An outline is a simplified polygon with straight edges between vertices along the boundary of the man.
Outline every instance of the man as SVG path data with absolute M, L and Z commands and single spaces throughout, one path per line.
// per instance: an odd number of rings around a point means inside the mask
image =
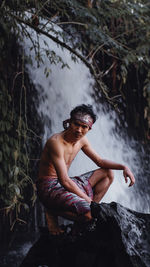
M 40 162 L 39 177 L 37 184 L 37 188 L 40 200 L 47 209 L 46 215 L 48 226 L 50 233 L 55 234 L 61 233 L 61 230 L 58 225 L 57 218 L 58 215 L 76 221 L 88 221 L 92 220 L 90 207 L 91 201 L 99 203 L 107 191 L 113 181 L 114 177 L 112 169 L 119 170 L 123 170 L 123 174 L 126 182 L 130 179 L 130 187 L 135 183 L 135 179 L 131 171 L 127 166 L 107 160 L 101 158 L 94 150 L 91 146 L 86 136 L 87 132 L 92 129 L 92 125 L 96 120 L 96 116 L 92 110 L 92 106 L 83 104 L 72 110 L 70 114 L 70 119 L 63 122 L 65 130 L 59 133 L 55 134 L 50 138 L 48 140 L 44 148 Z M 93 161 L 94 161 L 99 168 L 97 170 L 89 172 L 77 177 L 68 177 L 68 171 L 70 166 L 77 153 L 81 150 Z

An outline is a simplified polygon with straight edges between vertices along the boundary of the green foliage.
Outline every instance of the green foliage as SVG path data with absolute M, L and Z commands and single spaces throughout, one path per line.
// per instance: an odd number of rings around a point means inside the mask
M 64 0 L 61 1 L 57 0 L 55 1 L 38 1 L 38 3 L 34 3 L 34 1 L 21 1 L 21 4 L 16 1 L 6 2 L 3 6 L 8 13 L 9 20 L 13 26 L 11 27 L 19 37 L 19 29 L 17 19 L 21 18 L 23 21 L 28 22 L 33 26 L 33 18 L 37 18 L 38 22 L 34 27 L 34 31 L 43 30 L 47 33 L 50 33 L 60 39 L 69 44 L 70 42 L 75 49 L 83 49 L 90 53 L 90 47 L 92 46 L 94 57 L 98 56 L 101 53 L 109 57 L 113 60 L 114 56 L 117 57 L 119 65 L 123 65 L 127 69 L 126 76 L 128 75 L 128 68 L 131 64 L 142 65 L 145 69 L 145 63 L 149 65 L 150 63 L 149 54 L 150 36 L 149 14 L 150 8 L 149 1 L 126 1 L 104 1 L 97 0 L 92 8 L 88 8 L 88 1 Z M 62 59 L 56 55 L 54 51 L 49 48 L 41 52 L 38 40 L 34 40 L 33 36 L 28 27 L 18 21 L 22 34 L 31 39 L 33 45 L 31 49 L 35 48 L 36 54 L 36 60 L 40 62 L 43 53 L 48 54 L 51 63 L 57 63 L 62 61 Z M 75 33 L 80 38 L 80 42 L 76 42 L 74 38 Z M 118 79 L 122 81 L 122 74 L 119 74 Z M 66 66 L 66 63 L 62 62 L 62 67 Z M 123 82 L 127 78 L 123 76 Z M 17 16 L 14 19 L 13 15 Z M 63 31 L 59 28 L 62 27 Z
M 15 208 L 16 210 L 16 214 L 18 214 L 21 206 L 27 209 L 27 205 L 24 201 L 24 191 L 27 186 L 31 183 L 34 199 L 35 201 L 35 191 L 34 184 L 32 180 L 29 176 L 29 160 L 27 150 L 26 136 L 27 132 L 27 127 L 25 123 L 22 118 L 18 116 L 13 106 L 13 99 L 5 88 L 3 83 L 2 89 L 0 93 L 0 115 L 1 119 L 0 124 L 1 133 L 0 140 L 0 148 L 1 146 L 0 155 L 0 177 L 1 199 L 1 208 L 7 209 L 7 212 Z
M 83 55 L 82 59 L 95 75 L 94 78 L 98 81 L 101 86 L 99 88 L 113 96 L 120 95 L 122 104 L 128 109 L 129 117 L 131 117 L 131 105 L 136 112 L 135 116 L 139 117 L 139 111 L 142 120 L 149 121 L 150 95 L 150 86 L 149 82 L 150 74 L 150 59 L 149 55 L 150 39 L 150 5 L 149 0 L 123 0 L 119 1 L 115 0 L 94 0 L 90 7 L 87 0 L 83 1 L 71 0 L 43 0 L 36 1 L 22 0 L 23 1 L 14 0 L 10 1 L 4 0 L 0 4 L 0 51 L 1 57 L 0 64 L 0 68 L 2 75 L 0 79 L 2 89 L 0 93 L 0 114 L 1 118 L 0 125 L 1 132 L 0 141 L 1 146 L 0 155 L 0 185 L 2 190 L 1 199 L 2 207 L 15 208 L 19 213 L 21 205 L 26 209 L 28 204 L 25 198 L 25 190 L 30 184 L 33 189 L 33 201 L 35 197 L 34 183 L 30 177 L 29 158 L 30 153 L 29 147 L 32 142 L 29 137 L 29 129 L 27 124 L 26 103 L 24 103 L 24 112 L 22 112 L 22 101 L 26 101 L 25 94 L 26 89 L 24 79 L 22 78 L 22 84 L 18 86 L 22 93 L 18 96 L 18 110 L 14 104 L 14 100 L 10 88 L 14 91 L 18 89 L 13 79 L 8 91 L 8 76 L 5 81 L 6 70 L 3 66 L 7 56 L 11 53 L 11 46 L 14 38 L 23 43 L 24 37 L 31 40 L 30 52 L 34 49 L 38 67 L 43 60 L 43 56 L 49 59 L 50 66 L 45 68 L 44 72 L 46 76 L 50 75 L 51 69 L 51 64 L 58 64 L 62 67 L 69 67 L 55 51 L 44 41 L 45 48 L 43 49 L 40 44 L 41 33 L 50 38 L 62 48 L 67 48 L 71 53 L 72 59 L 76 62 L 81 53 L 77 54 L 77 51 L 81 51 Z M 137 101 L 145 100 L 142 112 L 136 104 L 136 94 L 142 98 Z M 26 56 L 22 55 L 23 60 L 22 75 L 24 75 L 24 61 L 32 63 L 30 55 Z M 131 77 L 131 69 L 138 77 Z M 128 95 L 133 97 L 133 102 L 128 101 Z

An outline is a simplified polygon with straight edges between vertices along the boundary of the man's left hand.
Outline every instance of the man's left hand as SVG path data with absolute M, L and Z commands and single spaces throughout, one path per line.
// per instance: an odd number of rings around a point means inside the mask
M 126 166 L 123 172 L 123 174 L 125 178 L 126 184 L 128 181 L 128 176 L 130 180 L 130 182 L 129 187 L 133 185 L 135 183 L 135 179 L 133 174 L 129 168 L 127 167 Z

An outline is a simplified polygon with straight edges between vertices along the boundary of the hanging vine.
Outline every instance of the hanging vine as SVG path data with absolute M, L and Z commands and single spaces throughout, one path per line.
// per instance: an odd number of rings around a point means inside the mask
M 103 1 L 98 0 L 92 1 L 60 0 L 50 1 L 31 1 L 25 0 L 20 2 L 16 0 L 10 1 L 3 0 L 0 4 L 0 51 L 1 55 L 0 64 L 1 77 L 0 78 L 0 114 L 1 118 L 0 125 L 1 132 L 0 141 L 1 148 L 0 153 L 0 176 L 1 198 L 0 202 L 1 210 L 11 214 L 11 225 L 13 228 L 17 221 L 24 221 L 19 214 L 22 209 L 29 209 L 29 206 L 34 202 L 36 197 L 35 182 L 32 175 L 31 165 L 31 158 L 38 162 L 38 157 L 32 152 L 35 148 L 33 143 L 33 139 L 40 148 L 41 140 L 37 127 L 32 127 L 29 120 L 28 85 L 30 79 L 26 80 L 25 64 L 26 60 L 31 61 L 30 55 L 27 59 L 23 50 L 19 44 L 23 42 L 24 37 L 29 38 L 31 42 L 30 50 L 35 49 L 37 68 L 42 61 L 42 54 L 46 55 L 49 59 L 51 64 L 61 64 L 61 67 L 70 67 L 45 43 L 45 49 L 41 51 L 39 41 L 41 34 L 51 39 L 61 47 L 70 51 L 73 60 L 81 60 L 89 69 L 95 81 L 96 92 L 100 95 L 102 94 L 108 102 L 115 108 L 122 111 L 126 122 L 135 128 L 135 132 L 142 131 L 141 138 L 145 142 L 150 141 L 150 89 L 150 61 L 149 56 L 150 38 L 150 28 L 149 23 L 150 15 L 150 5 L 148 0 L 124 1 L 117 1 L 113 0 Z M 47 77 L 50 73 L 50 69 L 45 68 L 45 74 Z M 36 33 L 36 41 L 33 37 L 32 32 Z M 30 188 L 28 197 L 25 192 Z

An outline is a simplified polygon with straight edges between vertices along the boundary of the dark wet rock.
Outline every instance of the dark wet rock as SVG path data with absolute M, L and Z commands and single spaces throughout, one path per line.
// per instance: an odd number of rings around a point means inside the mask
M 67 226 L 63 235 L 57 237 L 49 235 L 46 229 L 42 232 L 40 237 L 27 254 L 20 267 L 30 267 L 28 266 L 37 267 L 63 267 L 61 266 L 70 267 L 82 267 L 80 266 L 101 267 L 150 267 L 150 214 L 139 213 L 126 208 L 114 202 L 107 204 L 106 203 L 98 204 L 92 202 L 91 207 L 92 214 L 95 219 L 93 220 L 92 224 L 82 225 L 78 234 L 72 236 L 72 226 Z
M 150 214 L 145 214 L 136 212 L 132 210 L 126 208 L 114 202 L 110 204 L 105 204 L 97 205 L 96 203 L 92 203 L 92 213 L 93 217 L 98 217 L 97 228 L 97 232 L 100 233 L 101 231 L 101 221 L 104 226 L 104 232 L 108 227 L 110 235 L 108 235 L 108 239 L 111 235 L 112 243 L 115 255 L 118 262 L 121 262 L 121 258 L 122 252 L 125 257 L 130 259 L 131 263 L 131 266 L 138 266 L 140 267 L 145 266 L 150 267 Z M 120 265 L 115 265 L 118 266 Z

